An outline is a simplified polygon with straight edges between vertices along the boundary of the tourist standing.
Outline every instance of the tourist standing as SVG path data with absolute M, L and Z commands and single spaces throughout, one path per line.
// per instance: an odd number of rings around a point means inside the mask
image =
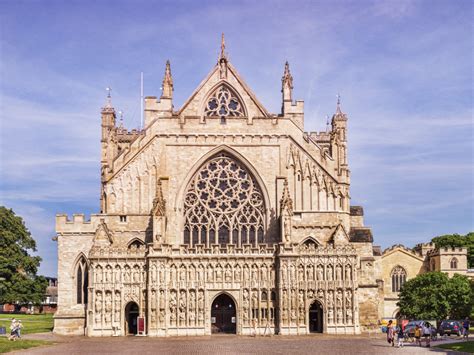
M 394 344 L 394 332 L 393 323 L 391 319 L 388 323 L 387 328 L 387 341 L 393 348 Z
M 415 334 L 415 340 L 418 345 L 421 346 L 421 329 L 420 325 L 417 324 L 415 327 L 414 336 Z
M 426 323 L 424 323 L 423 326 L 422 331 L 423 329 L 423 337 L 425 338 L 426 346 L 426 347 L 430 347 L 431 335 L 431 327 Z M 421 341 L 420 344 L 421 346 Z

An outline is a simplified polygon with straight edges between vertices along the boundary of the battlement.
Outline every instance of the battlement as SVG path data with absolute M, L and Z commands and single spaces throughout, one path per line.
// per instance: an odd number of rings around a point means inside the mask
M 438 255 L 442 256 L 451 255 L 467 254 L 469 250 L 465 247 L 443 247 L 441 248 L 435 249 L 428 252 L 428 255 L 433 256 Z
M 325 142 L 330 143 L 330 132 L 327 132 L 324 131 L 320 132 L 311 132 L 307 133 L 311 139 L 319 143 L 320 142 Z
M 420 256 L 420 253 L 419 253 L 415 250 L 407 247 L 401 244 L 395 244 L 390 247 L 385 249 L 382 253 L 382 255 L 384 255 L 396 249 L 401 249 L 408 253 L 418 256 Z
M 77 233 L 78 234 L 85 233 L 87 234 L 95 232 L 100 223 L 105 222 L 111 230 L 115 230 L 130 229 L 138 231 L 144 231 L 149 221 L 150 217 L 149 215 L 115 215 L 91 214 L 89 218 L 82 214 L 73 214 L 71 217 L 66 214 L 58 214 L 56 217 L 56 232 L 59 233 L 73 234 Z

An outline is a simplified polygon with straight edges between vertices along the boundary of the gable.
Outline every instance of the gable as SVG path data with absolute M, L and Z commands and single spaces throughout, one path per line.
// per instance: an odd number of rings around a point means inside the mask
M 179 116 L 196 116 L 200 117 L 204 116 L 206 105 L 210 96 L 223 85 L 229 89 L 239 99 L 242 104 L 243 108 L 244 117 L 271 117 L 268 112 L 259 101 L 237 72 L 235 68 L 228 62 L 225 78 L 222 77 L 220 65 L 216 65 L 184 104 L 178 112 Z

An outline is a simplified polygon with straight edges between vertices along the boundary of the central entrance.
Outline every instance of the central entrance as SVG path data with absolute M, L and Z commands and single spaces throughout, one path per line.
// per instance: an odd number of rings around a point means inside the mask
M 314 301 L 311 305 L 309 311 L 309 331 L 312 333 L 322 333 L 323 331 L 323 309 L 321 303 L 317 301 Z
M 229 295 L 225 294 L 221 294 L 213 301 L 211 309 L 211 334 L 225 333 L 236 334 L 236 310 L 235 303 Z
M 129 302 L 125 308 L 125 316 L 127 335 L 133 335 L 137 334 L 137 320 L 139 313 L 139 308 L 136 302 Z

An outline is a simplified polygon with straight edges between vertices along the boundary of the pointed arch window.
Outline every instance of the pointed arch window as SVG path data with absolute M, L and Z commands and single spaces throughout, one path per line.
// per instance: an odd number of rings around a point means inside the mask
M 457 257 L 456 259 L 455 257 L 451 259 L 450 264 L 450 268 L 453 269 L 457 269 L 458 267 L 458 262 Z
M 401 288 L 406 281 L 407 274 L 404 268 L 400 266 L 396 266 L 392 271 L 391 273 L 392 283 L 392 292 L 399 292 Z
M 204 244 L 208 246 L 212 244 L 218 244 L 222 245 L 231 244 L 240 245 L 249 243 L 255 245 L 265 242 L 265 205 L 262 192 L 256 180 L 246 168 L 238 161 L 226 153 L 220 153 L 207 161 L 197 172 L 187 187 L 184 204 L 184 243 L 192 245 L 199 244 Z
M 210 96 L 206 104 L 205 111 L 205 116 L 212 116 L 221 117 L 221 123 L 225 123 L 226 117 L 240 117 L 245 116 L 244 108 L 240 100 L 236 94 L 230 88 L 225 85 L 220 85 Z
M 88 298 L 88 268 L 86 260 L 83 255 L 77 262 L 76 271 L 76 304 L 87 304 Z

